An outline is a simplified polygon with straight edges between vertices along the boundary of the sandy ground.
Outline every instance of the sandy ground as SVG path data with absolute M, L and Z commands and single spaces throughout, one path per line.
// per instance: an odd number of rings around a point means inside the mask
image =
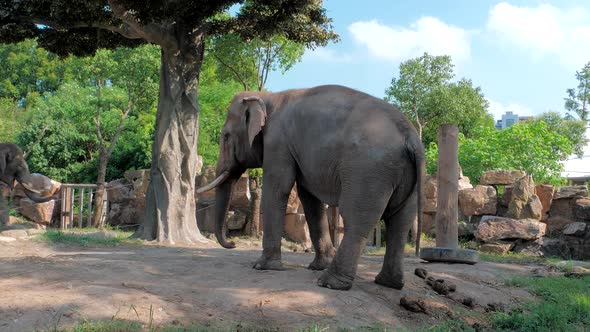
M 504 286 L 502 280 L 511 276 L 532 274 L 539 267 L 491 263 L 481 263 L 474 265 L 421 263 L 419 259 L 409 256 L 405 259 L 406 285 L 401 292 L 372 283 L 382 264 L 382 257 L 365 255 L 360 261 L 357 279 L 351 291 L 335 291 L 315 286 L 320 273 L 305 269 L 313 257 L 312 253 L 284 252 L 283 259 L 288 271 L 257 271 L 250 267 L 260 254 L 260 248 L 255 245 L 232 250 L 223 249 L 212 243 L 196 248 L 184 248 L 147 245 L 128 245 L 75 248 L 31 240 L 19 240 L 11 243 L 0 243 L 0 331 L 40 331 L 68 327 L 82 320 L 109 320 L 113 318 L 136 320 L 152 325 L 197 323 L 224 326 L 235 324 L 288 331 L 317 324 L 333 330 L 339 327 L 352 328 L 377 326 L 414 328 L 429 325 L 448 318 L 451 311 L 455 317 L 462 317 L 468 312 L 482 312 L 488 303 L 514 304 L 529 299 L 530 295 L 523 290 Z M 457 283 L 457 296 L 472 296 L 477 304 L 476 309 L 470 309 L 446 297 L 438 295 L 413 273 L 416 267 L 423 267 L 432 275 Z M 427 314 L 409 312 L 398 305 L 403 295 L 420 296 L 436 309 Z

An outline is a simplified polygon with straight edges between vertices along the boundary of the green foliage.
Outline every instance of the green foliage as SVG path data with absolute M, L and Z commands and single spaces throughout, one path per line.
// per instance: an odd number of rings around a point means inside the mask
M 560 175 L 563 165 L 559 162 L 566 159 L 573 151 L 573 145 L 568 138 L 551 129 L 544 121 L 535 121 L 528 123 L 519 123 L 503 130 L 487 127 L 474 128 L 472 139 L 459 134 L 459 163 L 463 170 L 464 175 L 468 176 L 472 181 L 477 182 L 484 171 L 496 169 L 501 170 L 509 170 L 513 169 L 522 170 L 533 176 L 538 183 L 545 183 L 560 184 L 563 180 Z M 428 172 L 432 174 L 436 171 L 438 152 L 436 144 L 431 143 L 426 152 Z
M 17 134 L 21 126 L 22 119 L 24 115 L 24 110 L 18 107 L 16 102 L 9 98 L 0 98 L 0 142 L 14 142 Z
M 480 126 L 493 127 L 493 118 L 487 111 L 489 104 L 485 98 L 480 87 L 474 87 L 472 81 L 464 78 L 456 82 L 450 82 L 454 76 L 452 60 L 449 56 L 433 56 L 425 53 L 420 57 L 408 60 L 400 64 L 399 73 L 399 78 L 394 77 L 391 82 L 391 86 L 387 89 L 385 99 L 395 105 L 413 121 L 426 146 L 437 141 L 437 132 L 440 125 L 444 123 L 454 123 L 458 125 L 461 132 L 469 138 L 473 135 L 474 128 Z
M 565 99 L 565 108 L 568 112 L 568 115 L 573 119 L 575 114 L 580 120 L 590 123 L 589 111 L 590 103 L 590 61 L 581 70 L 576 72 L 576 78 L 579 83 L 576 89 L 570 89 L 566 90 L 567 96 Z
M 38 236 L 43 241 L 50 243 L 59 243 L 69 245 L 85 246 L 98 245 L 139 244 L 139 240 L 129 238 L 133 235 L 133 233 L 119 230 L 112 230 L 108 229 L 104 231 L 98 231 L 94 228 L 82 228 L 69 231 L 53 230 L 48 230 Z
M 224 81 L 234 80 L 241 83 L 244 90 L 263 90 L 270 71 L 279 71 L 283 74 L 287 71 L 301 59 L 304 53 L 304 45 L 291 41 L 280 35 L 275 35 L 266 41 L 259 38 L 246 41 L 235 34 L 228 34 L 212 38 L 209 44 L 207 56 L 212 57 L 217 64 L 217 76 L 219 80 Z
M 499 313 L 494 316 L 491 324 L 494 330 L 499 331 L 585 331 L 590 329 L 590 276 L 578 279 L 572 279 L 564 277 L 546 277 L 540 278 L 520 277 L 510 280 L 509 285 L 528 288 L 534 294 L 540 298 L 521 307 L 506 313 Z
M 587 142 L 585 135 L 586 127 L 586 123 L 581 120 L 576 120 L 568 116 L 562 117 L 558 112 L 547 112 L 535 117 L 534 121 L 543 121 L 547 124 L 550 131 L 554 131 L 567 138 L 572 143 L 575 154 L 581 158 L 584 153 L 584 149 Z

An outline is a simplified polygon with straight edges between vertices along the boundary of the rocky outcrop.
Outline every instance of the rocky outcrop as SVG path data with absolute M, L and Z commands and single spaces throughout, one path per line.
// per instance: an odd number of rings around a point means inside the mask
M 107 223 L 111 225 L 139 225 L 143 221 L 145 212 L 145 198 L 149 185 L 149 170 L 138 170 L 134 171 L 129 171 L 125 173 L 125 178 L 112 181 L 106 184 L 106 189 L 108 193 L 109 209 L 107 216 Z
M 543 184 L 539 184 L 535 186 L 535 193 L 539 198 L 541 202 L 542 210 L 541 209 L 542 216 L 542 220 L 546 220 L 548 214 L 552 203 L 555 189 L 554 186 L 550 185 Z
M 510 239 L 515 239 L 534 240 L 540 238 L 545 235 L 546 230 L 546 226 L 544 223 L 531 219 L 521 219 L 521 220 L 499 217 L 489 217 L 482 220 L 478 226 L 474 234 L 476 239 L 483 242 L 489 242 Z
M 22 198 L 19 202 L 19 211 L 21 215 L 30 220 L 36 223 L 44 225 L 50 225 L 53 220 L 57 220 L 59 218 L 60 208 L 58 200 L 53 200 L 43 203 L 36 203 L 32 201 L 27 198 Z
M 521 253 L 533 256 L 550 257 L 554 257 L 559 256 L 563 254 L 562 243 L 560 239 L 543 237 L 532 241 L 525 241 L 517 243 L 514 248 L 513 251 L 517 253 Z
M 516 180 L 521 178 L 525 176 L 525 172 L 518 170 L 507 171 L 497 170 L 491 170 L 483 173 L 480 177 L 480 184 L 485 185 L 512 185 Z
M 303 214 L 295 213 L 290 213 L 285 216 L 284 234 L 287 238 L 295 242 L 302 244 L 305 249 L 312 247 L 309 231 L 305 217 Z
M 559 187 L 556 191 L 555 195 L 554 196 L 554 200 L 564 199 L 568 198 L 587 197 L 588 195 L 588 190 L 586 186 L 581 185 L 579 186 L 569 186 Z
M 459 191 L 459 206 L 462 212 L 465 216 L 484 215 L 496 215 L 497 200 L 497 196 L 495 188 L 491 186 L 486 186 L 478 185 L 472 189 L 464 189 Z
M 542 216 L 542 205 L 540 199 L 535 193 L 535 185 L 531 176 L 529 175 L 521 178 L 515 182 L 512 190 L 511 199 L 508 208 L 507 217 L 517 219 L 528 219 L 541 220 Z
M 563 235 L 570 236 L 582 237 L 585 235 L 587 226 L 586 223 L 582 222 L 574 222 L 569 224 L 565 227 L 563 231 Z
M 574 215 L 577 220 L 588 221 L 590 221 L 590 197 L 582 197 L 584 198 L 579 198 L 575 200 L 574 205 Z

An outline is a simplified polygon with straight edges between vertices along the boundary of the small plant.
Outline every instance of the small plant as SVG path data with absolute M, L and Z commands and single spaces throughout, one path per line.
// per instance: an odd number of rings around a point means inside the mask
M 119 230 L 106 229 L 101 231 L 94 228 L 76 228 L 74 229 L 64 231 L 60 230 L 49 230 L 44 233 L 39 235 L 39 239 L 51 243 L 59 243 L 71 245 L 85 246 L 94 245 L 108 245 L 131 244 L 137 244 L 141 243 L 140 240 L 130 238 L 133 233 Z

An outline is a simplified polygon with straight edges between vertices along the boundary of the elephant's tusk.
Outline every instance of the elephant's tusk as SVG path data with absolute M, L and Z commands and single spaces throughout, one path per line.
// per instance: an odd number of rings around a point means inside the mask
M 29 184 L 23 181 L 24 182 L 20 182 L 23 187 L 28 191 L 35 194 L 41 195 L 41 192 L 35 189 Z
M 200 188 L 195 191 L 199 194 L 210 190 L 213 189 L 222 183 L 229 177 L 230 173 L 228 171 L 224 172 L 213 181 L 211 183 Z

